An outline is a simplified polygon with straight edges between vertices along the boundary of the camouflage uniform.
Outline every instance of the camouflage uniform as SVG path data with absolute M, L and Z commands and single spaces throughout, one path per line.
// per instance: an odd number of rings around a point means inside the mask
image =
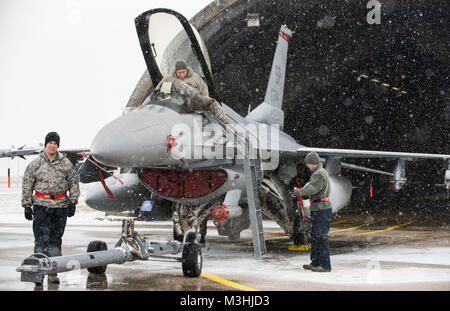
M 198 74 L 193 71 L 191 67 L 188 66 L 186 70 L 187 70 L 187 72 L 186 76 L 183 81 L 184 82 L 188 84 L 190 86 L 198 90 L 199 94 L 203 96 L 209 96 L 208 88 L 206 83 L 204 81 Z M 175 69 L 171 74 L 163 78 L 158 84 L 155 89 L 155 91 L 159 90 L 164 82 L 174 82 L 177 80 L 179 80 L 177 76 Z
M 71 204 L 77 204 L 80 193 L 77 174 L 72 164 L 63 153 L 58 152 L 55 159 L 51 161 L 47 158 L 45 148 L 26 168 L 23 179 L 22 192 L 22 207 L 33 207 L 33 231 L 35 239 L 34 253 L 42 253 L 50 257 L 57 256 L 61 256 L 62 237 L 64 233 L 67 217 L 67 207 Z M 45 194 L 56 195 L 65 193 L 69 190 L 69 195 L 58 199 L 51 199 L 43 198 L 33 195 L 33 190 Z
M 70 203 L 77 204 L 80 193 L 78 182 L 78 177 L 72 164 L 65 154 L 58 152 L 56 157 L 52 162 L 48 159 L 44 150 L 40 152 L 39 157 L 33 160 L 26 169 L 23 177 L 22 192 L 22 207 L 29 207 L 35 204 L 45 206 L 49 208 L 67 208 Z M 34 190 L 44 194 L 56 195 L 65 193 L 69 190 L 69 196 L 55 200 L 38 197 L 32 194 Z
M 216 100 L 207 96 L 202 95 L 199 90 L 179 79 L 176 79 L 173 83 L 176 91 L 182 95 L 186 96 L 187 104 L 187 111 L 192 112 L 196 110 L 200 110 L 209 109 L 212 114 L 225 124 L 229 124 L 228 118 L 221 106 Z

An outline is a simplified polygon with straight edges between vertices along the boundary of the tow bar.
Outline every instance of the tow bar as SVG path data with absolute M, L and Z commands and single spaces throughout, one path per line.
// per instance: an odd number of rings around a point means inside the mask
M 122 221 L 122 235 L 120 239 L 116 244 L 114 250 L 108 250 L 105 242 L 101 241 L 94 241 L 90 242 L 86 253 L 66 256 L 49 257 L 40 253 L 33 254 L 24 260 L 21 265 L 15 270 L 21 273 L 21 281 L 28 282 L 41 283 L 45 275 L 65 272 L 77 269 L 87 269 L 90 273 L 99 274 L 104 274 L 108 264 L 120 264 L 137 260 L 148 260 L 160 258 L 170 259 L 174 261 L 181 261 L 183 273 L 185 277 L 199 277 L 202 269 L 202 253 L 200 245 L 196 241 L 196 233 L 192 231 L 186 233 L 183 244 L 178 241 L 162 242 L 153 242 L 141 237 L 134 229 L 134 223 L 135 219 L 126 219 Z M 164 256 L 170 254 L 174 255 L 182 253 L 181 257 L 174 257 Z

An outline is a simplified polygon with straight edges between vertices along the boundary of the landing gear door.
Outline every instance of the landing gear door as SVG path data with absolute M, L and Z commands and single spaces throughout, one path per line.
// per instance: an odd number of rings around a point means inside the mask
M 156 86 L 163 77 L 173 72 L 177 60 L 185 60 L 188 65 L 198 74 L 205 79 L 209 90 L 210 96 L 215 97 L 215 90 L 213 81 L 209 56 L 205 45 L 198 32 L 188 21 L 183 15 L 169 9 L 160 9 L 148 10 L 135 19 L 135 23 L 143 55 L 154 86 Z

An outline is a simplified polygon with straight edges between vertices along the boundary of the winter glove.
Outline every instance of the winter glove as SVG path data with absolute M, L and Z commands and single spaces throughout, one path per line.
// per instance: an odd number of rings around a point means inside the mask
M 26 219 L 30 221 L 33 220 L 33 212 L 32 207 L 28 206 L 26 207 L 24 207 L 24 214 Z
M 76 204 L 75 203 L 71 203 L 68 208 L 67 212 L 67 216 L 70 217 L 74 216 L 76 208 Z
M 289 188 L 288 193 L 289 196 L 294 198 L 295 197 L 293 193 L 294 193 L 294 189 L 290 189 Z
M 289 193 L 291 197 L 295 198 L 298 197 L 294 194 L 295 190 L 299 189 L 296 187 L 293 188 L 295 189 L 290 190 Z

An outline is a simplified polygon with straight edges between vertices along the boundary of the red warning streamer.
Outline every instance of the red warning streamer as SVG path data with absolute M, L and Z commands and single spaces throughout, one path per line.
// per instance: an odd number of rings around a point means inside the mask
M 91 162 L 92 163 L 97 167 L 103 171 L 111 175 L 123 185 L 124 183 L 124 182 L 113 174 L 109 172 L 95 162 L 88 158 L 86 154 L 82 152 L 78 153 L 77 154 L 81 155 Z
M 98 171 L 100 181 L 102 184 L 105 190 L 106 191 L 109 198 L 113 198 L 113 195 L 111 191 L 107 186 L 104 179 L 102 172 L 99 168 Z
M 297 198 L 299 202 L 300 207 L 302 215 L 303 221 L 305 220 L 305 216 L 304 212 L 303 207 L 302 197 L 298 196 L 297 197 Z M 296 180 L 298 187 L 298 189 L 301 189 L 301 185 L 299 181 L 299 177 L 297 175 Z
M 102 167 L 95 162 L 88 158 L 86 154 L 82 152 L 81 152 L 77 154 L 79 154 L 86 158 L 88 160 L 92 163 L 98 168 L 99 178 L 102 185 L 107 193 L 107 194 L 109 198 L 113 198 L 113 195 L 111 191 L 107 186 L 105 182 L 104 177 L 102 173 L 102 170 L 110 174 L 123 185 L 124 183 L 122 180 L 115 176 L 111 173 L 107 171 Z

